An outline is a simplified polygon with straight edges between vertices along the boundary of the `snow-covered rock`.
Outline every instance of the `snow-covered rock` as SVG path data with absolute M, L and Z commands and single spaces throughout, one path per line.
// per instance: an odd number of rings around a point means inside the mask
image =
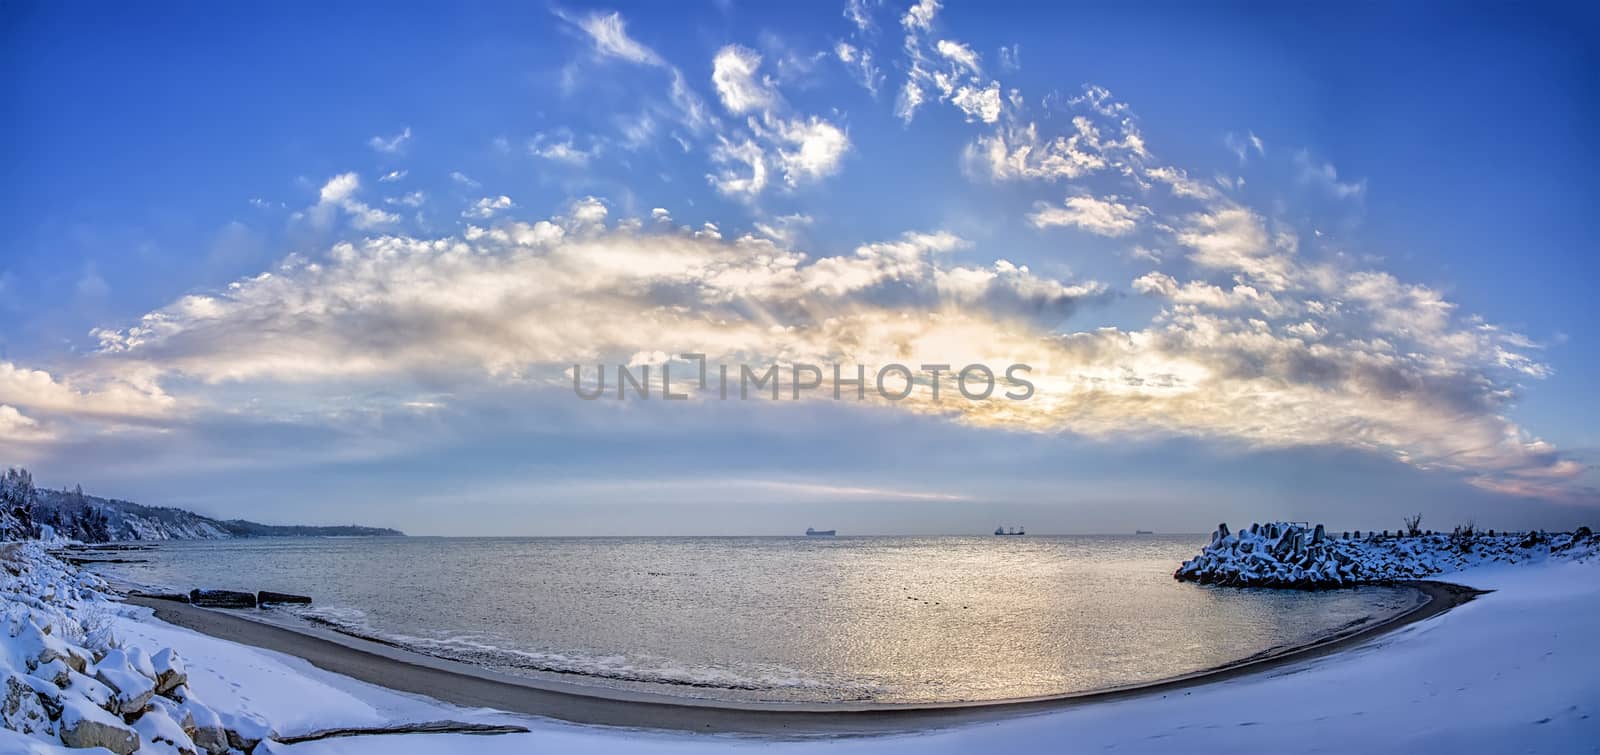
M 171 648 L 165 648 L 155 654 L 151 659 L 155 673 L 156 689 L 157 694 L 166 694 L 178 686 L 187 683 L 186 668 L 181 657 Z
M 164 745 L 182 755 L 198 755 L 198 749 L 182 726 L 170 717 L 162 706 L 154 706 L 137 719 L 134 727 L 142 742 L 149 744 Z
M 1259 523 L 1234 533 L 1223 523 L 1197 557 L 1186 562 L 1173 575 L 1179 580 L 1228 586 L 1318 589 L 1419 579 L 1483 564 L 1524 562 L 1551 558 L 1584 560 L 1600 554 L 1600 538 L 1584 527 L 1573 533 L 1526 533 L 1491 535 L 1472 532 L 1409 535 L 1330 533 L 1320 524 L 1313 528 L 1300 523 Z
M 110 629 L 122 608 L 108 597 L 105 582 L 53 557 L 37 543 L 0 543 L 0 725 L 0 752 L 54 752 L 55 744 L 74 749 L 99 747 L 123 755 L 134 752 L 220 755 L 235 749 L 245 750 L 273 734 L 271 726 L 257 717 L 237 712 L 219 714 L 195 699 L 189 691 L 187 665 L 176 650 L 158 645 L 152 655 L 140 645 L 117 641 Z M 25 748 L 12 740 L 19 736 L 30 742 Z
M 150 669 L 147 675 L 139 665 L 142 660 L 145 667 L 149 667 L 149 660 L 136 651 L 130 652 L 120 648 L 111 648 L 95 665 L 95 679 L 110 688 L 113 693 L 113 711 L 122 715 L 130 715 L 143 709 L 155 692 L 154 670 Z
M 60 720 L 60 740 L 69 747 L 78 748 L 103 747 L 119 755 L 128 755 L 140 747 L 140 738 L 134 729 L 112 714 L 84 699 L 67 699 Z

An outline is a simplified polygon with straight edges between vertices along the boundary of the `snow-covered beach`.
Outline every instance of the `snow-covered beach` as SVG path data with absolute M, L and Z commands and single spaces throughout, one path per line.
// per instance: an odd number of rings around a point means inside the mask
M 893 752 L 1045 751 L 1069 742 L 1083 749 L 1222 751 L 1246 746 L 1272 752 L 1360 751 L 1367 752 L 1586 752 L 1600 743 L 1600 653 L 1591 640 L 1600 633 L 1600 566 L 1591 547 L 1569 548 L 1514 564 L 1489 558 L 1447 576 L 1448 581 L 1491 592 L 1455 608 L 1354 644 L 1335 653 L 1298 658 L 1263 671 L 1080 706 L 940 727 L 923 733 L 791 739 L 588 726 L 441 703 L 325 671 L 300 658 L 208 636 L 160 621 L 146 608 L 120 603 L 99 578 L 63 564 L 34 543 L 7 544 L 4 584 L 7 683 L 0 751 L 53 752 L 93 731 L 105 743 L 127 751 L 123 729 L 137 737 L 138 752 L 245 750 L 306 753 L 409 752 L 699 752 L 709 750 Z M 380 728 L 443 720 L 524 727 L 526 734 L 399 734 L 350 736 L 283 744 L 287 740 L 341 728 Z

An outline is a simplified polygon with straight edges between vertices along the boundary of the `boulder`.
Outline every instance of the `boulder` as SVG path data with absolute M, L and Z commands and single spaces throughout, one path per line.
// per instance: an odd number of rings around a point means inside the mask
M 55 735 L 55 718 L 59 717 L 62 703 L 60 696 L 41 682 L 33 683 L 24 675 L 12 673 L 5 678 L 4 689 L 0 692 L 0 719 L 5 727 L 24 734 Z M 48 694 L 40 692 L 42 687 Z
M 50 681 L 60 688 L 65 688 L 71 681 L 72 669 L 62 659 L 58 658 L 42 665 L 34 670 L 33 675 Z
M 155 672 L 155 689 L 157 694 L 166 694 L 180 685 L 187 684 L 186 667 L 181 657 L 171 648 L 165 648 L 150 659 Z
M 74 671 L 69 673 L 69 682 L 63 689 L 84 697 L 102 707 L 108 707 L 115 693 L 107 686 L 83 674 Z
M 102 747 L 118 755 L 129 755 L 140 748 L 140 738 L 134 729 L 104 710 L 83 699 L 67 699 L 60 720 L 60 736 L 63 743 L 72 748 Z
M 179 720 L 195 745 L 211 755 L 218 755 L 229 752 L 231 748 L 228 733 L 219 715 L 192 697 L 186 687 L 179 687 L 174 693 L 181 693 L 183 699 L 177 704 L 183 715 Z
M 205 607 L 228 608 L 251 608 L 256 606 L 256 597 L 254 593 L 223 590 L 210 590 L 192 589 L 189 595 L 190 602 L 195 605 Z
M 165 710 L 158 706 L 148 709 L 133 725 L 142 742 L 166 744 L 182 755 L 198 755 L 198 749 L 180 724 L 172 719 Z
M 312 597 L 300 595 L 267 591 L 260 591 L 257 595 L 257 600 L 258 604 L 263 605 L 274 603 L 310 604 L 312 601 Z
M 131 653 L 121 648 L 111 648 L 95 666 L 95 679 L 109 688 L 113 693 L 108 709 L 125 716 L 142 711 L 155 692 L 154 672 L 146 675 L 139 666 L 150 666 L 149 660 L 136 650 Z

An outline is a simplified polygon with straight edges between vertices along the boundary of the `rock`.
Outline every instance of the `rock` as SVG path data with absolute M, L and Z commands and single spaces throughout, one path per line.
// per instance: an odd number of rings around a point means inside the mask
M 24 619 L 13 637 L 13 646 L 25 661 L 27 667 L 30 671 L 58 659 L 66 660 L 71 657 L 71 650 L 66 642 L 51 634 L 45 629 L 41 628 L 30 619 Z
M 109 713 L 84 699 L 67 699 L 60 720 L 60 736 L 63 743 L 72 748 L 102 747 L 118 755 L 129 755 L 140 748 L 140 737 L 136 731 Z
M 283 603 L 306 604 L 312 603 L 312 598 L 308 596 L 267 591 L 260 591 L 257 595 L 257 600 L 258 604 L 263 605 L 271 603 Z
M 74 671 L 69 673 L 69 683 L 64 689 L 77 695 L 82 696 L 102 707 L 108 706 L 115 693 L 105 685 L 80 673 Z
M 261 742 L 275 737 L 276 733 L 265 720 L 253 714 L 236 712 L 228 715 L 223 719 L 227 741 L 232 748 L 250 752 Z
M 114 693 L 108 709 L 126 716 L 142 710 L 155 693 L 154 672 L 147 676 L 138 666 L 151 666 L 149 660 L 136 650 L 131 654 L 120 648 L 111 648 L 97 664 L 95 679 L 109 688 Z
M 190 602 L 195 605 L 205 607 L 230 608 L 251 608 L 256 606 L 256 597 L 253 593 L 223 590 L 207 590 L 193 589 L 189 594 Z
M 6 677 L 0 705 L 0 717 L 5 727 L 24 734 L 40 734 L 53 736 L 55 732 L 55 719 L 60 716 L 62 702 L 60 696 L 50 689 L 50 695 L 42 694 L 39 688 L 44 685 L 31 683 L 25 675 L 11 673 Z
M 194 718 L 190 708 L 176 701 L 158 695 L 152 698 L 146 709 L 147 711 L 158 708 L 181 727 L 187 734 L 195 730 Z
M 219 715 L 189 695 L 186 688 L 179 687 L 184 693 L 184 699 L 178 705 L 187 719 L 185 728 L 195 745 L 211 755 L 218 755 L 229 752 L 231 747 L 228 735 Z
M 165 648 L 157 653 L 151 660 L 155 673 L 155 689 L 157 694 L 166 694 L 180 685 L 187 684 L 186 667 L 181 657 L 171 648 Z
M 149 708 L 134 724 L 134 729 L 143 742 L 165 744 L 169 745 L 181 755 L 198 755 L 198 748 L 181 726 L 169 716 L 165 710 L 157 706 Z
M 145 598 L 185 603 L 190 603 L 190 596 L 182 593 L 145 593 L 136 591 L 132 594 Z
M 58 658 L 40 666 L 34 670 L 33 675 L 50 681 L 60 688 L 64 688 L 70 683 L 72 670 L 62 659 Z

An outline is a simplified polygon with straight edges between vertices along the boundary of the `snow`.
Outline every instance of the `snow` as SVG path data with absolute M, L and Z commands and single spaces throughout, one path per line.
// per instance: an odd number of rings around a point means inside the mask
M 1548 559 L 1591 559 L 1600 553 L 1600 538 L 1584 527 L 1573 533 L 1527 533 L 1492 535 L 1466 530 L 1447 534 L 1387 534 L 1333 533 L 1296 523 L 1275 522 L 1253 525 L 1234 534 L 1223 523 L 1197 557 L 1184 563 L 1174 574 L 1178 579 L 1219 585 L 1314 589 L 1423 578 L 1487 564 L 1532 562 Z
M 589 727 L 450 706 L 324 672 L 299 659 L 212 638 L 153 620 L 146 609 L 117 606 L 106 630 L 122 648 L 148 649 L 155 660 L 181 656 L 189 681 L 135 724 L 141 733 L 171 732 L 187 712 L 251 736 L 447 719 L 527 725 L 532 733 L 485 736 L 430 734 L 345 737 L 287 745 L 267 740 L 255 752 L 303 755 L 458 753 L 493 755 L 533 752 L 588 753 L 784 753 L 828 755 L 1086 751 L 1159 752 L 1567 753 L 1595 751 L 1600 739 L 1600 571 L 1600 559 L 1541 558 L 1514 564 L 1490 561 L 1450 575 L 1450 581 L 1493 591 L 1443 614 L 1411 624 L 1343 652 L 1283 665 L 1270 671 L 1171 692 L 911 735 L 786 741 Z M 0 752 L 59 752 L 44 741 L 0 729 Z M 1 635 L 6 657 L 26 656 Z M 94 701 L 64 692 L 80 708 Z M 18 593 L 8 583 L 5 600 Z M 86 604 L 105 605 L 98 595 Z

